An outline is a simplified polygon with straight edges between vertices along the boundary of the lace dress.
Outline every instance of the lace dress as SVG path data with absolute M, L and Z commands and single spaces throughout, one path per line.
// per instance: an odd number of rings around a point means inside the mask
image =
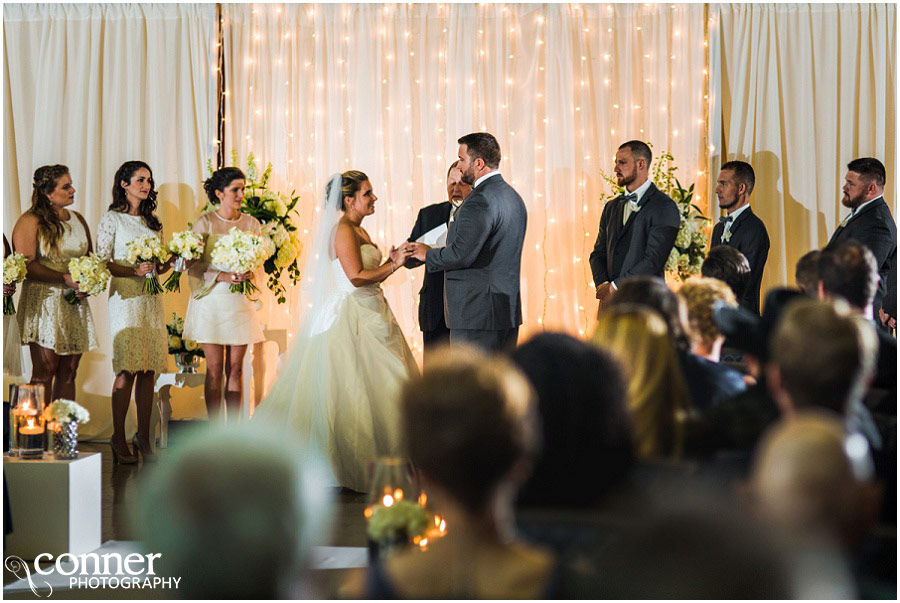
M 91 313 L 87 299 L 76 305 L 69 304 L 63 297 L 69 289 L 65 284 L 44 282 L 26 278 L 22 286 L 17 314 L 22 345 L 35 343 L 60 355 L 74 355 L 83 353 L 97 347 L 96 335 Z M 58 242 L 57 250 L 51 253 L 39 242 L 36 261 L 56 271 L 68 273 L 68 260 L 87 254 L 89 247 L 88 234 L 77 213 L 69 209 L 70 219 L 63 223 L 63 233 Z
M 113 343 L 112 369 L 115 373 L 149 371 L 160 373 L 166 370 L 167 334 L 164 318 L 162 295 L 147 295 L 142 292 L 144 277 L 113 277 L 110 282 L 109 297 L 109 315 L 110 333 Z M 107 211 L 101 218 L 97 231 L 97 253 L 119 265 L 132 267 L 126 260 L 128 243 L 140 236 L 154 235 L 163 240 L 162 232 L 153 231 L 147 226 L 142 217 L 116 211 Z
M 192 292 L 185 318 L 183 337 L 201 343 L 225 345 L 246 345 L 264 341 L 263 332 L 256 315 L 256 304 L 243 294 L 230 292 L 231 283 L 215 281 L 219 271 L 211 266 L 210 257 L 216 241 L 233 227 L 258 235 L 261 231 L 260 224 L 254 217 L 244 214 L 234 220 L 226 220 L 213 211 L 198 217 L 193 232 L 204 235 L 205 243 L 203 256 L 192 264 L 188 272 Z M 266 284 L 258 273 L 254 278 L 254 283 L 261 288 Z

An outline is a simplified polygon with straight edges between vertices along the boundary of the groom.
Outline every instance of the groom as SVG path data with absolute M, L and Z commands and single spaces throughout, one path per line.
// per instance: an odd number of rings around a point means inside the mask
M 521 258 L 527 219 L 526 207 L 518 193 L 504 181 L 498 169 L 501 156 L 500 147 L 494 136 L 488 133 L 471 133 L 459 139 L 458 167 L 462 173 L 462 181 L 474 187 L 450 223 L 446 247 L 433 249 L 423 243 L 413 243 L 413 257 L 426 263 L 427 273 L 445 271 L 444 310 L 452 344 L 467 343 L 489 350 L 500 350 L 515 347 L 521 322 L 520 276 Z

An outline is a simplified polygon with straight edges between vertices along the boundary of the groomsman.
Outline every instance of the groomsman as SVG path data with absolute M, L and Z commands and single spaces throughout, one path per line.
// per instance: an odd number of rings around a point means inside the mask
M 672 249 L 679 229 L 681 216 L 676 204 L 649 180 L 649 169 L 652 157 L 650 147 L 642 141 L 632 140 L 621 145 L 616 154 L 615 172 L 618 185 L 626 188 L 625 193 L 607 203 L 602 212 L 597 239 L 589 260 L 598 299 L 602 303 L 609 299 L 617 288 L 618 281 L 630 276 L 649 275 L 663 277 L 665 265 Z
M 723 165 L 718 176 L 715 192 L 721 209 L 726 210 L 726 216 L 722 217 L 713 229 L 711 240 L 711 248 L 720 245 L 726 245 L 737 249 L 748 259 L 751 272 L 748 286 L 744 294 L 739 300 L 741 306 L 759 315 L 761 283 L 770 245 L 770 240 L 765 226 L 761 219 L 752 212 L 749 199 L 755 184 L 755 175 L 751 164 L 741 161 L 730 161 Z
M 449 330 L 446 324 L 444 314 L 444 272 L 426 272 L 423 279 L 423 285 L 420 291 L 419 316 L 419 326 L 422 331 L 425 357 L 440 343 L 449 341 Z M 414 242 L 423 235 L 442 224 L 449 225 L 463 201 L 471 191 L 471 186 L 462 181 L 462 172 L 457 168 L 458 160 L 451 165 L 447 175 L 447 189 L 448 201 L 434 204 L 423 207 L 418 213 L 417 219 L 408 240 Z M 413 268 L 424 264 L 411 257 L 405 264 L 407 268 Z
M 875 258 L 880 281 L 876 292 L 873 305 L 875 309 L 880 309 L 887 290 L 888 276 L 896 261 L 897 236 L 895 224 L 889 209 L 883 197 L 883 191 L 886 180 L 885 166 L 876 158 L 859 158 L 849 162 L 843 190 L 842 204 L 852 210 L 842 221 L 832 236 L 825 250 L 831 250 L 841 243 L 852 239 L 860 242 L 871 250 Z

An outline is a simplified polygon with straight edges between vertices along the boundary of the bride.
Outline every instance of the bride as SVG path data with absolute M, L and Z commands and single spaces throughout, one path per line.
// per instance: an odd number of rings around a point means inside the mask
M 357 170 L 335 175 L 330 181 L 314 248 L 308 252 L 300 308 L 305 318 L 293 348 L 268 396 L 262 402 L 253 417 L 287 429 L 302 442 L 328 457 L 339 486 L 366 492 L 369 463 L 379 456 L 400 454 L 400 418 L 397 400 L 401 385 L 419 371 L 399 326 L 383 294 L 380 284 L 402 266 L 413 250 L 406 243 L 390 250 L 387 262 L 360 222 L 373 212 L 377 199 L 367 176 Z

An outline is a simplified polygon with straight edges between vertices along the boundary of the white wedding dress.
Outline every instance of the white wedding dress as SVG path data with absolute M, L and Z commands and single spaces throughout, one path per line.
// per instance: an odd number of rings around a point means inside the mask
M 253 421 L 266 421 L 271 428 L 286 429 L 290 437 L 296 437 L 305 445 L 316 449 L 329 460 L 337 485 L 361 492 L 367 491 L 371 464 L 377 457 L 401 454 L 399 395 L 402 385 L 419 370 L 379 284 L 354 287 L 344 272 L 339 259 L 330 260 L 330 277 L 333 284 L 313 308 L 302 307 L 306 321 L 271 391 L 255 412 Z M 365 270 L 377 268 L 382 263 L 382 254 L 376 246 L 364 243 L 360 249 Z

